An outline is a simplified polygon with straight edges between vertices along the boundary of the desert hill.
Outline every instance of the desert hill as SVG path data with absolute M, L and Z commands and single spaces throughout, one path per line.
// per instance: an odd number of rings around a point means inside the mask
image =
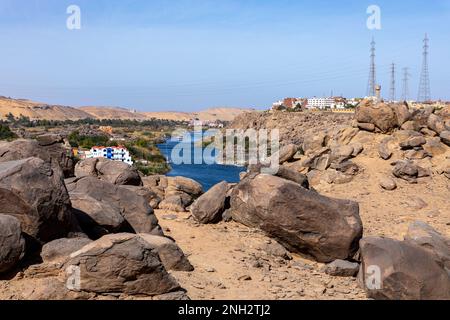
M 93 117 L 89 114 L 80 109 L 66 106 L 50 105 L 23 99 L 13 99 L 5 97 L 0 97 L 0 119 L 6 118 L 6 116 L 10 113 L 16 117 L 25 116 L 31 119 L 61 120 L 78 120 Z
M 89 118 L 100 119 L 117 119 L 146 120 L 151 118 L 183 121 L 187 121 L 194 119 L 213 121 L 217 120 L 226 121 L 231 121 L 237 116 L 249 110 L 242 108 L 227 108 L 223 107 L 207 109 L 199 112 L 141 112 L 129 109 L 117 107 L 86 106 L 77 108 L 68 106 L 54 105 L 47 104 L 24 99 L 16 99 L 0 96 L 0 119 L 4 119 L 10 113 L 16 117 L 25 116 L 33 120 L 76 120 Z

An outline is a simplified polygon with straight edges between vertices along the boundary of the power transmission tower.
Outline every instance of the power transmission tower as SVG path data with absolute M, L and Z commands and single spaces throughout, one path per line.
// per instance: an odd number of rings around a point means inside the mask
M 404 101 L 408 101 L 409 97 L 409 83 L 408 85 L 410 75 L 409 72 L 409 68 L 403 68 L 403 81 L 402 96 L 402 100 Z
M 371 47 L 371 54 L 370 59 L 371 57 L 370 68 L 369 79 L 368 81 L 367 96 L 372 96 L 373 98 L 376 94 L 376 67 L 375 63 L 376 51 L 375 47 L 376 43 L 375 44 L 374 38 L 372 38 Z
M 395 84 L 396 86 L 395 74 L 395 63 L 392 63 L 391 68 L 391 78 L 390 95 L 390 101 L 392 101 L 392 102 L 396 100 L 396 91 Z
M 425 34 L 423 50 L 423 62 L 420 80 L 418 99 L 419 102 L 427 102 L 431 100 L 430 78 L 429 77 L 428 57 L 429 51 L 429 39 L 427 35 L 428 34 Z

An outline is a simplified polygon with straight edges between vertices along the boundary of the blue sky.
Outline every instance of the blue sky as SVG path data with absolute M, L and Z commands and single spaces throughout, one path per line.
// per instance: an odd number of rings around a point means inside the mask
M 192 111 L 214 106 L 267 107 L 274 101 L 287 96 L 323 96 L 331 93 L 349 96 L 363 96 L 366 92 L 369 69 L 369 44 L 373 35 L 377 43 L 377 77 L 387 97 L 389 85 L 389 65 L 394 61 L 397 65 L 397 97 L 401 94 L 401 68 L 409 66 L 411 75 L 410 86 L 411 97 L 416 99 L 421 65 L 422 40 L 425 32 L 429 33 L 431 86 L 433 98 L 450 99 L 450 29 L 446 25 L 450 18 L 450 0 L 377 1 L 321 0 L 315 1 L 285 0 L 75 0 L 0 0 L 0 95 L 27 98 L 50 103 L 79 106 L 86 105 L 122 106 L 146 111 L 167 110 Z M 67 30 L 66 25 L 66 8 L 74 3 L 81 8 L 81 30 Z M 367 7 L 372 4 L 380 5 L 382 30 L 367 30 Z

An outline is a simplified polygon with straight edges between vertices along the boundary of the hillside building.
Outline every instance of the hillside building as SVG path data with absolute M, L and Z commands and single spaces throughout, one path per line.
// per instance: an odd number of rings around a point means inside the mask
M 108 147 L 96 146 L 92 147 L 90 151 L 85 153 L 87 158 L 104 158 L 109 159 L 115 161 L 120 161 L 132 165 L 133 163 L 132 159 L 129 152 L 126 148 L 122 146 L 116 147 Z

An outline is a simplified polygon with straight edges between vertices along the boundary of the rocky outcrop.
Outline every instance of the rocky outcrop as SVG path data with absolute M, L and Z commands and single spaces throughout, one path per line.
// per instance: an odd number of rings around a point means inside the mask
M 139 236 L 151 246 L 158 254 L 160 259 L 166 270 L 183 271 L 193 271 L 194 268 L 189 261 L 183 252 L 175 242 L 170 239 L 166 237 L 147 234 L 139 234 Z
M 338 200 L 325 197 L 304 188 L 295 183 L 277 177 L 262 174 L 246 178 L 235 187 L 231 195 L 231 213 L 234 220 L 248 226 L 258 228 L 274 238 L 291 251 L 308 255 L 321 262 L 329 262 L 339 259 L 346 259 L 353 256 L 358 249 L 358 242 L 362 235 L 362 224 L 359 215 L 359 207 L 357 203 L 345 200 Z
M 19 220 L 14 217 L 0 214 L 0 274 L 8 271 L 14 267 L 23 257 L 25 253 L 25 241 L 22 236 L 22 232 Z
M 181 212 L 185 212 L 188 207 L 203 193 L 203 188 L 199 183 L 191 179 L 183 177 L 166 177 L 156 176 L 156 178 L 149 179 L 145 181 L 146 187 L 153 191 L 162 194 L 162 200 L 159 204 L 159 208 L 170 211 Z
M 58 239 L 45 244 L 42 248 L 40 255 L 44 263 L 53 262 L 64 262 L 69 258 L 70 254 L 79 250 L 93 241 L 87 238 L 61 238 L 63 239 Z
M 77 284 L 76 282 L 71 290 L 96 293 L 121 293 L 129 295 L 141 295 L 150 296 L 159 295 L 175 291 L 179 291 L 180 287 L 176 280 L 168 274 L 158 255 L 158 252 L 148 243 L 139 236 L 131 234 L 117 234 L 106 236 L 84 247 L 80 250 L 71 254 L 70 258 L 66 265 L 72 268 L 79 268 L 80 280 Z
M 59 164 L 66 178 L 74 176 L 75 161 L 69 149 L 64 148 L 63 140 L 59 135 L 49 135 L 43 135 L 38 137 L 37 140 L 25 140 L 21 139 L 8 143 L 0 143 L 0 162 L 6 162 L 34 157 L 39 158 L 47 162 L 53 161 Z
M 131 166 L 125 163 L 102 158 L 93 158 L 84 160 L 78 163 L 75 168 L 75 176 L 78 178 L 89 176 L 95 177 L 113 184 L 120 185 L 127 185 L 140 186 L 142 185 L 142 181 L 137 170 Z
M 222 214 L 225 208 L 225 204 L 229 187 L 227 182 L 222 182 L 212 187 L 208 192 L 207 192 L 201 196 L 194 202 L 190 208 L 191 213 L 197 221 L 203 224 L 216 223 L 220 221 L 222 217 Z
M 408 231 L 405 237 L 405 241 L 419 246 L 433 255 L 438 263 L 450 273 L 450 239 L 445 237 L 429 225 L 421 221 L 417 221 L 410 224 Z
M 0 163 L 0 214 L 12 215 L 18 219 L 21 223 L 22 231 L 31 237 L 41 242 L 45 243 L 55 239 L 65 237 L 72 232 L 79 232 L 80 230 L 71 210 L 71 205 L 68 193 L 64 184 L 63 173 L 58 165 L 54 165 L 37 158 L 29 158 L 27 159 Z
M 399 121 L 394 110 L 390 105 L 383 103 L 376 103 L 371 100 L 363 100 L 356 109 L 355 119 L 360 123 L 368 123 L 372 124 L 382 132 L 386 133 L 391 131 L 398 126 Z
M 161 235 L 162 233 L 152 209 L 148 203 L 147 199 L 124 187 L 118 186 L 98 179 L 93 177 L 84 177 L 84 178 L 67 181 L 67 186 L 74 211 L 84 231 L 92 238 L 96 239 L 108 233 L 126 232 L 137 233 L 152 233 Z
M 378 299 L 401 300 L 446 300 L 450 299 L 450 275 L 435 260 L 432 254 L 423 249 L 418 246 L 405 242 L 384 238 L 371 237 L 362 239 L 360 243 L 362 264 L 361 265 L 360 277 L 369 298 Z

